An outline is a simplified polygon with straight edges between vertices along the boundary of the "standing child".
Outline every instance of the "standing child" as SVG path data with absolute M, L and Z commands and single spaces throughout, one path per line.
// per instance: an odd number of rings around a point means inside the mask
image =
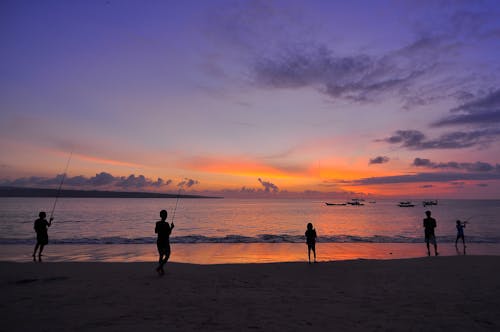
M 173 221 L 170 226 L 166 220 L 168 215 L 166 210 L 161 210 L 160 213 L 161 220 L 156 223 L 155 229 L 155 233 L 158 234 L 157 241 L 157 247 L 159 255 L 159 264 L 156 270 L 160 276 L 165 273 L 163 267 L 169 259 L 171 251 L 170 247 L 169 238 L 174 226 Z
M 37 242 L 33 254 L 33 260 L 36 261 L 36 253 L 39 248 L 38 258 L 41 262 L 42 251 L 43 253 L 44 246 L 48 244 L 48 229 L 51 225 L 53 218 L 48 221 L 46 219 L 46 213 L 42 211 L 39 214 L 39 219 L 35 220 L 34 225 L 34 229 L 36 233 L 37 238 Z
M 311 262 L 311 250 L 313 251 L 314 257 L 314 261 L 316 264 L 316 257 L 315 246 L 317 235 L 316 231 L 313 227 L 312 223 L 308 223 L 307 225 L 307 229 L 305 233 L 307 246 L 308 246 L 308 255 L 309 265 Z

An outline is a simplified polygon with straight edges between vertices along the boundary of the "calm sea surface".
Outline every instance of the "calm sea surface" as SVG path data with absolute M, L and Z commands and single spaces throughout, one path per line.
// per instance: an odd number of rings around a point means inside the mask
M 456 233 L 455 223 L 457 219 L 469 221 L 465 230 L 467 242 L 495 247 L 500 247 L 500 200 L 440 200 L 437 206 L 423 208 L 421 201 L 414 201 L 415 207 L 401 208 L 396 200 L 384 200 L 374 203 L 364 202 L 365 206 L 326 206 L 322 201 L 300 200 L 288 200 L 198 199 L 180 199 L 175 215 L 175 226 L 171 241 L 188 251 L 194 248 L 207 248 L 207 244 L 217 244 L 217 248 L 237 248 L 246 245 L 245 250 L 261 250 L 270 244 L 296 244 L 303 243 L 306 224 L 312 222 L 317 231 L 320 243 L 326 247 L 347 247 L 366 248 L 371 244 L 380 244 L 387 248 L 387 244 L 408 244 L 407 248 L 422 247 L 423 237 L 422 221 L 425 210 L 430 209 L 437 222 L 436 236 L 439 242 L 449 246 L 454 244 Z M 49 230 L 50 244 L 80 245 L 106 245 L 107 251 L 122 251 L 132 244 L 153 248 L 151 244 L 155 243 L 154 224 L 159 218 L 159 210 L 168 209 L 169 219 L 171 222 L 176 199 L 73 198 L 60 198 L 57 204 L 54 223 Z M 34 244 L 33 223 L 41 210 L 49 214 L 54 202 L 54 198 L 0 198 L 0 243 L 3 247 Z M 197 247 L 192 244 L 204 244 Z

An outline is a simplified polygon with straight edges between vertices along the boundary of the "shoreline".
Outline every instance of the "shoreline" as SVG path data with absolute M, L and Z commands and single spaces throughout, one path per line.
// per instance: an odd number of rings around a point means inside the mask
M 459 256 L 406 259 L 378 260 L 350 260 L 312 264 L 299 263 L 231 264 L 207 265 L 176 263 L 167 263 L 165 276 L 158 278 L 151 263 L 65 262 L 36 264 L 28 263 L 0 262 L 1 307 L 4 319 L 0 331 L 26 331 L 46 328 L 51 331 L 133 331 L 165 328 L 171 331 L 212 330 L 337 330 L 341 331 L 378 330 L 416 330 L 491 331 L 500 329 L 500 290 L 497 277 L 500 273 L 500 258 L 492 256 Z
M 211 243 L 189 244 L 176 244 L 171 244 L 172 252 L 169 262 L 200 264 L 265 263 L 305 262 L 307 259 L 307 250 L 305 244 L 291 243 L 233 243 L 215 244 Z M 45 247 L 43 261 L 49 262 L 156 262 L 158 258 L 155 244 L 50 244 Z M 383 260 L 416 258 L 427 257 L 425 243 L 317 243 L 317 259 L 321 262 L 363 259 L 379 259 Z M 0 261 L 11 262 L 32 262 L 32 254 L 34 245 L 14 244 L 0 245 Z M 467 256 L 489 255 L 500 256 L 500 244 L 470 243 L 467 248 Z M 457 251 L 454 244 L 445 243 L 438 246 L 440 257 L 464 256 L 462 245 Z

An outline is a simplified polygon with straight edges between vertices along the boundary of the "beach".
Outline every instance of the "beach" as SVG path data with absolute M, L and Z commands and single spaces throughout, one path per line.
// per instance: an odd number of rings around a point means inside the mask
M 492 331 L 500 329 L 500 258 L 496 256 L 468 256 L 381 260 L 351 260 L 324 262 L 310 265 L 304 262 L 257 264 L 228 264 L 210 265 L 167 263 L 165 276 L 159 277 L 154 271 L 155 263 L 63 262 L 24 263 L 0 262 L 2 331 L 143 331 L 164 329 L 170 331 L 211 330 L 250 330 L 279 331 L 308 330 L 365 331 L 452 331 Z

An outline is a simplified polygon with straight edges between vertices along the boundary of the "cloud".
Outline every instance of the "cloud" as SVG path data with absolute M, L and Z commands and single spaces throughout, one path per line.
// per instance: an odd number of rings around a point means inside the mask
M 484 129 L 465 132 L 459 131 L 446 133 L 435 139 L 427 139 L 423 133 L 417 130 L 398 130 L 391 136 L 381 140 L 375 140 L 379 142 L 382 141 L 391 144 L 398 144 L 402 147 L 414 150 L 439 149 L 456 149 L 467 148 L 476 146 L 481 147 L 487 146 L 496 140 L 500 135 L 500 128 L 493 128 L 489 129 Z
M 433 162 L 428 159 L 415 158 L 412 165 L 418 167 L 422 167 L 434 169 L 449 169 L 464 170 L 470 172 L 500 172 L 500 164 L 493 165 L 485 162 L 478 161 L 474 163 L 461 163 L 453 161 L 444 163 L 437 163 Z
M 350 181 L 342 181 L 342 184 L 353 185 L 357 186 L 364 185 L 380 185 L 391 184 L 431 182 L 444 182 L 467 181 L 477 181 L 496 180 L 500 180 L 500 172 L 476 173 L 441 172 L 443 173 L 421 173 L 405 175 L 388 176 L 364 178 Z
M 312 87 L 334 98 L 344 98 L 359 101 L 365 101 L 375 99 L 378 95 L 388 92 L 403 92 L 418 77 L 424 74 L 432 65 L 424 61 L 419 65 L 403 65 L 393 56 L 387 56 L 375 57 L 364 54 L 356 54 L 345 56 L 338 56 L 326 46 L 315 44 L 302 44 L 282 49 L 278 55 L 258 58 L 253 67 L 254 79 L 256 83 L 266 87 L 281 88 L 289 88 Z
M 142 175 L 136 176 L 132 174 L 127 177 L 121 177 L 117 180 L 115 184 L 117 187 L 128 188 L 134 188 L 157 187 L 161 187 L 164 183 L 163 179 L 159 178 L 155 181 L 148 179 L 144 176 Z
M 389 162 L 390 159 L 388 157 L 384 156 L 379 156 L 369 160 L 369 165 L 376 164 L 381 164 Z
M 465 103 L 451 110 L 452 115 L 447 116 L 432 124 L 435 127 L 439 127 L 455 125 L 496 125 L 500 124 L 500 89 L 487 94 L 487 95 Z
M 267 192 L 274 192 L 274 193 L 279 191 L 279 187 L 274 184 L 270 182 L 266 181 L 264 181 L 260 178 L 258 178 L 258 180 L 264 188 L 264 191 Z
M 189 188 L 197 184 L 199 184 L 199 181 L 197 180 L 186 178 L 185 179 L 177 184 L 177 186 L 181 188 L 185 187 Z
M 99 172 L 95 176 L 89 177 L 81 175 L 70 177 L 66 177 L 64 181 L 64 187 L 88 189 L 102 188 L 111 189 L 128 189 L 133 188 L 137 189 L 158 188 L 168 186 L 173 180 L 163 180 L 161 177 L 154 180 L 147 178 L 143 175 L 137 175 L 132 174 L 128 176 L 114 176 L 106 172 Z M 6 186 L 25 187 L 54 187 L 60 185 L 63 178 L 63 174 L 60 174 L 52 178 L 40 177 L 30 177 L 20 178 L 13 180 L 0 180 L 0 185 Z

